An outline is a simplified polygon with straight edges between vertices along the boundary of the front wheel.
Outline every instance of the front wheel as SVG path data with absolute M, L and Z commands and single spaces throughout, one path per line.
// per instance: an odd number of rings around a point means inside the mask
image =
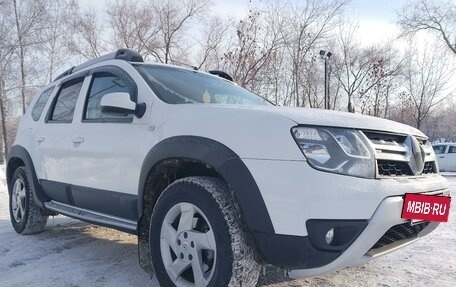
M 228 188 L 224 182 L 218 179 L 209 177 L 189 177 L 176 181 L 167 188 L 160 197 L 156 205 L 151 219 L 150 234 L 151 257 L 157 278 L 162 286 L 190 287 L 223 286 L 255 286 L 258 279 L 260 266 L 256 263 L 253 248 L 249 245 L 242 227 L 240 216 Z

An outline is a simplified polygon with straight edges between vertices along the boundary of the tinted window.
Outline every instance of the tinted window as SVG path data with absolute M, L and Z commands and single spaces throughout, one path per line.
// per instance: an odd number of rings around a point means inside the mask
M 46 104 L 48 99 L 52 92 L 54 88 L 55 87 L 51 87 L 51 88 L 45 90 L 39 97 L 32 110 L 31 114 L 32 118 L 34 121 L 38 121 Z
M 449 149 L 448 153 L 456 153 L 456 146 L 450 146 Z
M 440 154 L 445 153 L 446 147 L 446 145 L 435 145 L 437 146 L 433 146 L 433 147 L 435 154 Z
M 157 96 L 166 103 L 175 104 L 195 103 L 214 104 L 256 105 L 271 105 L 266 100 L 231 82 L 225 80 L 219 77 L 196 71 L 182 69 L 170 67 L 150 65 L 139 65 L 135 66 Z
M 50 119 L 52 121 L 56 121 L 71 122 L 73 118 L 74 111 L 79 93 L 80 90 L 83 83 L 83 78 L 63 84 L 58 96 L 57 100 L 55 103 L 54 109 L 52 115 Z
M 130 93 L 130 92 L 126 84 L 121 78 L 110 73 L 98 73 L 100 74 L 95 74 L 90 88 L 86 104 L 86 109 L 84 115 L 84 119 L 90 120 L 99 119 L 106 119 L 133 118 L 133 114 L 129 113 L 122 114 L 102 111 L 100 103 L 102 98 L 109 93 L 119 92 L 123 92 Z

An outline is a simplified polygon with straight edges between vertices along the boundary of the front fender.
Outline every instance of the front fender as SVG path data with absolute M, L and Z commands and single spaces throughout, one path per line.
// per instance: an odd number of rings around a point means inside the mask
M 274 233 L 274 228 L 262 196 L 260 191 L 252 175 L 246 166 L 236 153 L 221 143 L 208 138 L 193 136 L 176 136 L 164 140 L 155 145 L 148 153 L 143 162 L 141 170 L 138 194 L 138 211 L 141 218 L 144 208 L 144 204 L 143 200 L 146 181 L 150 172 L 156 164 L 164 160 L 174 158 L 182 158 L 199 161 L 205 163 L 219 173 L 233 191 L 238 202 L 245 222 L 249 231 L 253 232 Z

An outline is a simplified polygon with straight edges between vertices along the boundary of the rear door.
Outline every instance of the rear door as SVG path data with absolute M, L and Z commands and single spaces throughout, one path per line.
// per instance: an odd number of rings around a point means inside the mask
M 36 135 L 38 130 L 42 134 L 42 125 L 44 125 L 48 103 L 55 93 L 55 86 L 51 86 L 53 87 L 48 88 L 41 93 L 33 104 L 33 107 L 30 112 L 31 118 L 27 124 L 27 128 L 24 133 L 24 130 L 17 130 L 21 133 L 18 132 L 16 138 L 17 142 L 28 142 L 27 150 L 29 150 L 30 155 L 32 159 L 33 165 L 38 178 L 42 178 L 43 173 L 41 164 L 43 160 L 39 142 L 37 139 L 43 136 L 40 134 Z M 21 120 L 21 125 L 26 119 L 24 116 Z
M 73 118 L 77 100 L 84 83 L 84 76 L 61 83 L 58 87 L 58 91 L 55 95 L 50 105 L 43 123 L 39 125 L 36 131 L 34 140 L 39 156 L 37 159 L 39 161 L 37 173 L 43 189 L 47 196 L 56 201 L 68 204 L 72 204 L 71 192 L 69 186 L 70 180 L 68 150 L 71 135 Z
M 73 128 L 69 151 L 72 195 L 76 206 L 110 215 L 133 220 L 137 220 L 137 195 L 140 171 L 144 155 L 143 148 L 148 126 L 145 122 L 146 115 L 140 119 L 136 118 L 133 114 L 106 112 L 102 111 L 100 104 L 101 100 L 106 94 L 116 92 L 128 92 L 132 100 L 136 102 L 138 91 L 134 80 L 123 70 L 118 67 L 109 66 L 94 69 L 88 77 L 90 84 L 86 93 L 80 100 L 77 111 L 78 119 Z

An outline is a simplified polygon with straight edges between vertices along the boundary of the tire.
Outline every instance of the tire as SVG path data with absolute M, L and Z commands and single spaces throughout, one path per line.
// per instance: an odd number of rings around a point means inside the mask
M 43 215 L 40 208 L 37 206 L 33 198 L 32 189 L 25 167 L 19 167 L 14 171 L 9 192 L 9 203 L 10 217 L 13 228 L 18 234 L 22 234 L 24 235 L 37 233 L 43 231 L 47 222 L 48 216 Z
M 240 214 L 226 184 L 221 180 L 210 177 L 189 177 L 176 181 L 166 188 L 159 198 L 152 215 L 150 229 L 150 246 L 152 262 L 157 278 L 161 286 L 165 287 L 172 286 L 195 286 L 199 287 L 214 286 L 248 287 L 256 285 L 260 270 L 260 265 L 256 262 L 254 248 L 249 244 L 243 229 Z

